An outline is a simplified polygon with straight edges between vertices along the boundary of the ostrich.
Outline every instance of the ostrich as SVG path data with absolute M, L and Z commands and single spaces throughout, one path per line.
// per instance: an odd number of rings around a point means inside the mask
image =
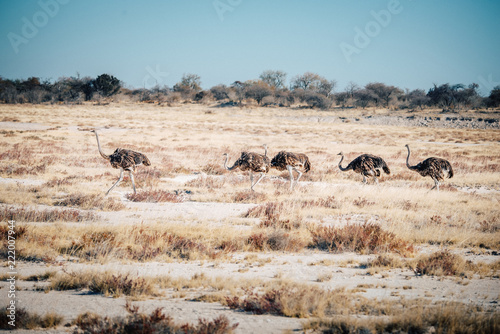
M 295 180 L 295 184 L 297 184 L 303 173 L 296 168 L 302 168 L 306 174 L 311 169 L 311 165 L 309 159 L 305 154 L 288 152 L 284 151 L 280 151 L 271 161 L 271 167 L 281 171 L 287 169 L 290 175 L 290 191 L 295 186 L 293 185 L 294 179 L 292 171 L 295 171 L 298 175 L 297 179 Z
M 102 152 L 97 132 L 96 130 L 91 130 L 91 132 L 94 132 L 96 136 L 98 147 L 99 152 L 104 159 L 108 160 L 113 168 L 120 169 L 120 176 L 116 183 L 106 192 L 106 197 L 111 190 L 123 180 L 123 174 L 124 170 L 128 171 L 133 186 L 134 194 L 136 194 L 135 182 L 134 181 L 133 172 L 135 172 L 137 166 L 143 164 L 146 166 L 150 166 L 151 164 L 148 158 L 144 154 L 130 150 L 118 148 L 112 154 L 108 156 Z
M 430 189 L 432 190 L 436 188 L 439 192 L 439 181 L 442 181 L 444 178 L 444 172 L 446 172 L 448 178 L 452 178 L 454 174 L 451 164 L 447 160 L 439 158 L 433 157 L 428 158 L 414 166 L 409 166 L 410 149 L 408 144 L 405 144 L 408 151 L 408 155 L 406 161 L 406 165 L 409 169 L 418 172 L 422 176 L 429 176 L 435 181 L 435 186 Z
M 382 158 L 369 154 L 363 154 L 359 156 L 348 164 L 347 168 L 343 168 L 341 164 L 344 158 L 344 155 L 341 151 L 338 155 L 342 157 L 338 165 L 341 171 L 347 171 L 352 169 L 354 172 L 359 173 L 363 176 L 363 183 L 366 184 L 367 183 L 366 176 L 372 176 L 378 185 L 378 181 L 377 177 L 381 175 L 380 170 L 381 167 L 386 174 L 390 174 L 390 170 L 385 162 Z
M 229 159 L 228 153 L 224 153 L 225 159 L 224 164 L 224 168 L 228 170 L 233 170 L 237 168 L 243 171 L 249 170 L 250 176 L 251 186 L 251 190 L 254 191 L 254 187 L 262 180 L 265 175 L 269 170 L 270 166 L 270 161 L 267 155 L 267 146 L 265 143 L 263 146 L 265 150 L 264 155 L 258 153 L 242 151 L 239 159 L 234 163 L 232 167 L 227 167 L 227 163 Z M 253 184 L 253 172 L 260 173 L 260 178 Z

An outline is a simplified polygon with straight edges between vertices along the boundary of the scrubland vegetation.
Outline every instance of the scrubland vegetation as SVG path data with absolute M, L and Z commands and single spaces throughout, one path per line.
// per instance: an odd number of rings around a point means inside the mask
M 336 108 L 361 108 L 374 107 L 416 111 L 431 107 L 449 111 L 460 110 L 476 110 L 487 108 L 496 108 L 500 106 L 500 86 L 494 87 L 486 98 L 478 93 L 479 84 L 473 83 L 468 85 L 446 83 L 429 88 L 427 92 L 422 89 L 409 90 L 379 82 L 373 82 L 362 87 L 351 81 L 344 89 L 339 89 L 335 80 L 329 80 L 318 74 L 309 72 L 292 77 L 287 84 L 287 74 L 279 70 L 265 70 L 256 80 L 236 81 L 228 85 L 222 84 L 203 90 L 200 76 L 193 74 L 186 74 L 171 88 L 167 86 L 137 89 L 124 88 L 125 84 L 112 75 L 102 74 L 95 78 L 85 77 L 63 77 L 53 82 L 34 77 L 25 80 L 0 78 L 0 101 L 7 103 L 61 103 L 80 104 L 86 101 L 94 101 L 100 103 L 108 103 L 113 100 L 120 101 L 166 104 L 170 105 L 184 101 L 194 102 L 204 104 L 217 102 L 220 106 L 243 106 L 253 102 L 260 106 L 275 107 L 289 107 L 300 103 L 302 107 L 326 110 Z
M 37 293 L 38 298 L 50 298 L 51 294 L 76 291 L 129 300 L 121 318 L 85 313 L 64 316 L 26 310 L 26 328 L 60 326 L 67 323 L 75 332 L 96 333 L 119 327 L 121 332 L 150 332 L 229 333 L 243 330 L 232 317 L 195 318 L 189 324 L 175 319 L 162 310 L 140 311 L 134 302 L 191 300 L 195 303 L 220 303 L 234 316 L 250 313 L 304 319 L 301 329 L 317 333 L 354 332 L 404 332 L 491 333 L 499 330 L 498 284 L 500 236 L 499 199 L 500 152 L 498 128 L 412 126 L 404 122 L 408 112 L 391 110 L 394 98 L 359 109 L 326 111 L 308 109 L 295 99 L 291 107 L 269 108 L 257 106 L 254 97 L 242 95 L 239 107 L 221 108 L 220 102 L 186 103 L 129 103 L 57 105 L 1 104 L 0 134 L 0 235 L 5 239 L 8 220 L 16 220 L 16 259 L 27 268 L 45 264 L 45 272 L 21 274 L 25 291 Z M 264 142 L 268 145 L 270 157 L 282 149 L 307 154 L 313 167 L 290 192 L 287 174 L 272 170 L 252 192 L 248 175 L 223 169 L 223 153 L 228 153 L 231 164 L 244 149 L 261 153 Z M 134 195 L 128 177 L 107 196 L 103 195 L 120 175 L 98 153 L 94 135 L 87 130 L 99 128 L 102 148 L 109 155 L 119 146 L 147 154 L 153 166 L 139 166 L 135 178 L 138 193 Z M 338 171 L 339 151 L 343 151 L 348 162 L 364 152 L 382 156 L 391 169 L 391 174 L 381 176 L 379 185 L 362 185 L 360 174 Z M 430 191 L 433 181 L 407 169 L 405 144 L 412 145 L 412 164 L 434 155 L 451 161 L 456 176 L 443 182 L 440 192 Z M 498 287 L 490 295 L 472 300 L 460 291 L 483 283 Z M 142 267 L 164 263 L 166 268 L 199 267 L 194 274 L 182 274 L 182 269 L 171 269 L 153 274 L 138 274 Z M 422 282 L 445 284 L 453 292 L 438 298 L 422 289 Z M 499 119 L 496 109 L 455 113 L 475 119 Z M 419 110 L 419 118 L 449 117 L 440 108 Z M 299 278 L 305 267 L 316 274 L 304 281 Z M 385 124 L 371 124 L 371 120 L 386 117 Z M 328 89 L 327 81 L 319 81 L 317 89 Z M 308 258 L 307 263 L 290 260 L 300 256 Z M 0 253 L 7 255 L 6 243 L 1 244 Z M 356 284 L 344 286 L 344 276 Z M 395 287 L 393 281 L 401 278 L 404 283 Z

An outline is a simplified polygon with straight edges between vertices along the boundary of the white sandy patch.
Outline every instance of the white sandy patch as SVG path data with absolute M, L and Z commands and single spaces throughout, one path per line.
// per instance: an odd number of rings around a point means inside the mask
M 5 121 L 7 122 L 0 122 L 0 129 L 13 130 L 21 131 L 36 130 L 45 130 L 51 128 L 51 126 L 44 125 L 40 123 L 15 122 Z
M 197 274 L 203 273 L 206 277 L 223 279 L 246 280 L 256 279 L 266 281 L 278 278 L 299 283 L 312 284 L 323 288 L 327 291 L 339 288 L 357 289 L 359 294 L 369 299 L 392 300 L 420 298 L 431 301 L 456 301 L 497 308 L 500 289 L 497 280 L 476 278 L 468 279 L 465 285 L 459 284 L 456 278 L 423 276 L 418 277 L 409 269 L 394 269 L 380 274 L 368 275 L 361 265 L 376 255 L 359 255 L 352 253 L 333 254 L 319 251 L 305 251 L 299 254 L 269 253 L 245 253 L 235 254 L 230 261 L 221 262 L 199 261 L 190 261 L 175 263 L 149 262 L 128 264 L 122 262 L 101 264 L 83 264 L 63 262 L 49 266 L 33 263 L 19 263 L 17 267 L 20 275 L 25 276 L 64 269 L 68 272 L 95 271 L 108 271 L 142 277 L 165 277 L 189 279 Z M 304 320 L 266 315 L 258 316 L 243 312 L 234 311 L 218 303 L 193 302 L 188 300 L 210 292 L 203 289 L 192 289 L 185 292 L 186 296 L 181 299 L 175 297 L 176 292 L 172 289 L 161 290 L 163 296 L 132 303 L 141 307 L 142 312 L 151 313 L 156 307 L 163 307 L 165 313 L 171 315 L 176 321 L 196 323 L 198 318 L 213 319 L 220 315 L 226 315 L 231 323 L 240 323 L 235 333 L 282 333 L 284 329 L 299 330 Z M 48 293 L 32 291 L 33 282 L 20 282 L 20 291 L 18 291 L 18 306 L 42 314 L 54 312 L 65 317 L 65 322 L 73 320 L 80 314 L 89 311 L 108 316 L 125 316 L 125 298 L 111 298 L 82 291 L 52 291 Z M 1 290 L 6 288 L 8 282 L 0 282 Z M 481 257 L 476 256 L 475 261 L 483 261 Z M 0 306 L 5 306 L 5 301 L 1 300 Z
M 0 176 L 0 184 L 18 184 L 26 186 L 38 186 L 43 184 L 47 181 L 44 180 L 36 179 L 27 179 L 7 178 L 1 178 Z
M 220 221 L 233 217 L 240 217 L 250 209 L 257 205 L 253 204 L 229 203 L 213 203 L 193 202 L 171 203 L 137 203 L 129 201 L 125 203 L 130 211 L 108 212 L 100 212 L 98 213 L 110 223 L 115 224 L 129 223 L 134 224 L 141 222 L 149 223 L 154 222 L 164 222 L 168 220 Z

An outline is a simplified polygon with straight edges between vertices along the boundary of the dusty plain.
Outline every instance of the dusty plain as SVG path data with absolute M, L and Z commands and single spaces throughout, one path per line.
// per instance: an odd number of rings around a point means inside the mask
M 393 321 L 400 314 L 436 309 L 455 310 L 457 318 L 473 311 L 487 316 L 498 326 L 500 314 L 499 250 L 500 246 L 500 112 L 494 111 L 443 113 L 437 110 L 409 111 L 337 109 L 328 112 L 298 108 L 222 107 L 200 104 L 156 105 L 150 104 L 116 103 L 105 105 L 0 105 L 0 200 L 3 261 L 0 276 L 0 307 L 7 306 L 8 275 L 7 242 L 8 220 L 16 220 L 16 306 L 40 315 L 57 314 L 64 319 L 56 328 L 33 330 L 52 333 L 76 331 L 75 320 L 87 311 L 112 318 L 126 316 L 125 302 L 138 306 L 141 312 L 149 314 L 159 306 L 178 323 L 196 323 L 201 318 L 211 320 L 221 315 L 237 326 L 234 333 L 281 333 L 321 331 L 317 322 L 339 319 L 350 321 Z M 262 144 L 268 144 L 270 157 L 282 150 L 308 154 L 313 167 L 290 192 L 287 173 L 272 170 L 251 193 L 248 173 L 223 170 L 223 153 L 228 153 L 230 166 L 245 149 L 263 154 Z M 120 175 L 99 154 L 92 129 L 98 129 L 103 151 L 110 155 L 118 146 L 147 154 L 152 166 L 139 166 L 135 178 L 139 197 L 133 198 L 129 176 L 105 198 L 104 194 Z M 323 231 L 338 231 L 350 226 L 376 226 L 398 244 L 394 247 L 376 243 L 373 248 L 354 248 L 346 242 L 329 247 L 317 240 Z M 361 175 L 338 170 L 340 150 L 347 156 L 343 166 L 360 154 L 369 153 L 383 157 L 392 171 L 390 175 L 382 174 L 379 183 L 363 185 Z M 454 178 L 444 180 L 440 191 L 430 191 L 433 181 L 405 168 L 406 143 L 412 148 L 411 165 L 432 156 L 448 159 L 454 168 Z M 268 312 L 259 313 L 228 306 L 228 298 L 258 298 L 271 290 L 288 296 L 288 307 L 283 314 Z M 69 278 L 91 281 L 100 275 L 147 281 L 152 288 L 143 292 L 97 290 L 83 284 L 62 288 Z M 334 298 L 316 301 L 303 291 L 309 289 Z M 453 262 L 451 271 L 438 265 L 448 255 Z M 423 268 L 434 255 L 438 264 L 430 269 Z M 159 194 L 168 195 L 168 201 L 154 196 Z

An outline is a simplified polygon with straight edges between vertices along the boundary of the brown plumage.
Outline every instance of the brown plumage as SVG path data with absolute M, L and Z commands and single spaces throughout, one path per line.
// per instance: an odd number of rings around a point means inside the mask
M 240 169 L 242 171 L 249 171 L 250 175 L 251 185 L 251 190 L 253 191 L 254 186 L 258 184 L 269 170 L 270 168 L 270 161 L 267 155 L 267 145 L 263 145 L 265 150 L 264 155 L 259 153 L 242 151 L 239 160 L 236 160 L 232 167 L 227 167 L 227 163 L 229 159 L 228 153 L 224 153 L 225 159 L 224 168 L 228 170 Z M 261 173 L 260 178 L 253 184 L 253 172 Z
M 271 161 L 271 167 L 281 171 L 288 170 L 290 175 L 290 190 L 292 190 L 294 186 L 293 184 L 294 180 L 292 171 L 294 171 L 299 175 L 295 181 L 296 185 L 302 175 L 302 172 L 296 168 L 302 168 L 306 174 L 311 168 L 311 165 L 309 159 L 305 154 L 288 152 L 284 151 L 280 151 L 277 155 L 275 155 Z
M 444 177 L 444 173 L 446 173 L 448 178 L 452 178 L 454 174 L 451 164 L 446 160 L 441 158 L 431 157 L 421 162 L 414 166 L 409 165 L 410 149 L 408 144 L 404 146 L 406 146 L 408 151 L 406 162 L 406 166 L 411 170 L 418 172 L 421 176 L 429 176 L 435 181 L 435 186 L 431 188 L 431 190 L 435 188 L 439 191 L 439 181 L 443 181 Z
M 380 169 L 382 169 L 386 174 L 390 174 L 390 170 L 384 160 L 380 157 L 369 154 L 363 154 L 359 156 L 349 163 L 345 169 L 341 165 L 345 155 L 341 152 L 337 155 L 341 155 L 341 159 L 338 165 L 341 171 L 345 171 L 352 170 L 357 173 L 361 174 L 363 177 L 363 183 L 367 183 L 366 177 L 373 177 L 376 183 L 378 183 L 377 177 L 381 175 Z
M 96 136 L 98 147 L 99 152 L 104 159 L 108 160 L 113 168 L 120 169 L 120 176 L 118 180 L 106 193 L 107 196 L 111 190 L 120 182 L 123 180 L 123 173 L 125 170 L 129 172 L 129 175 L 132 182 L 134 193 L 136 192 L 135 184 L 133 174 L 136 170 L 136 166 L 141 165 L 150 166 L 151 164 L 148 158 L 144 154 L 130 150 L 118 148 L 109 156 L 103 153 L 100 144 L 98 136 L 97 131 L 91 129 L 91 132 L 94 132 Z

